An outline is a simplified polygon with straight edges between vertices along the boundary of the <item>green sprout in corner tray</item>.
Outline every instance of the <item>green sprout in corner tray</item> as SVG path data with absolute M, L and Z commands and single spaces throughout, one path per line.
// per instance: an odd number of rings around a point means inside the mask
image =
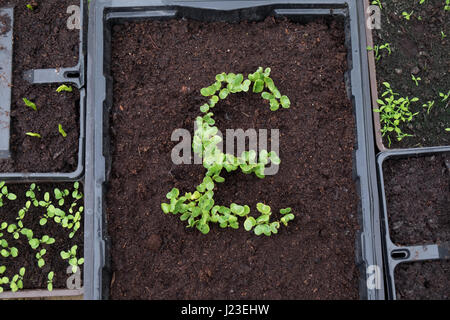
M 64 130 L 61 124 L 58 124 L 58 130 L 59 132 L 64 138 L 67 137 L 67 134 Z
M 72 92 L 73 90 L 71 86 L 68 86 L 64 84 L 60 86 L 56 89 L 56 93 L 57 91 L 58 93 L 64 91 L 68 92 Z
M 26 98 L 22 98 L 25 104 L 25 105 L 29 107 L 35 111 L 37 111 L 37 109 L 36 104 Z
M 28 136 L 39 138 L 42 138 L 40 134 L 38 133 L 28 132 L 24 133 Z

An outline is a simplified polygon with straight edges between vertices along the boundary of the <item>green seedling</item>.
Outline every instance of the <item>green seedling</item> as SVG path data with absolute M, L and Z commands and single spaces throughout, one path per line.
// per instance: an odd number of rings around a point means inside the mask
M 4 289 L 3 289 L 2 285 L 7 285 L 9 282 L 9 278 L 8 278 L 2 275 L 4 274 L 6 270 L 6 266 L 0 266 L 0 293 L 2 293 Z
M 412 15 L 414 11 L 412 11 L 409 13 L 404 11 L 403 13 L 402 11 L 402 16 L 407 20 L 409 21 L 410 20 Z
M 368 46 L 367 49 L 369 51 L 373 51 L 376 61 L 379 61 L 381 58 L 381 50 L 386 50 L 388 53 L 389 56 L 392 52 L 389 42 L 384 44 L 380 45 L 375 45 L 374 47 Z
M 45 244 L 50 245 L 55 243 L 55 239 L 47 235 L 44 235 L 41 239 L 33 238 L 32 237 L 29 241 L 29 244 L 33 250 L 37 249 L 40 245 Z
M 404 98 L 403 97 L 396 99 L 397 93 L 394 93 L 389 83 L 385 82 L 383 84 L 387 90 L 382 94 L 383 100 L 378 98 L 377 103 L 381 106 L 373 111 L 380 113 L 380 121 L 383 126 L 381 130 L 383 136 L 389 133 L 395 133 L 398 141 L 400 141 L 404 138 L 413 135 L 403 133 L 399 126 L 403 122 L 408 122 L 412 121 L 413 117 L 418 114 L 418 112 L 413 114 L 409 109 L 411 103 L 418 101 L 418 98 L 409 99 L 408 97 Z M 391 145 L 391 141 L 388 135 L 389 146 Z
M 441 31 L 441 38 L 442 40 L 448 36 L 443 32 L 445 31 Z
M 14 194 L 9 192 L 7 186 L 6 186 L 4 181 L 0 181 L 0 206 L 1 208 L 4 204 L 4 198 L 9 199 L 7 200 L 13 201 L 17 199 L 17 196 Z
M 442 99 L 442 102 L 444 102 L 448 100 L 450 96 L 450 92 L 449 90 L 447 94 L 445 94 L 441 92 L 440 91 L 439 95 Z
M 83 197 L 83 195 L 79 190 L 80 185 L 79 182 L 75 182 L 73 186 L 74 188 L 74 192 L 73 190 L 72 195 L 73 199 L 78 200 L 82 199 Z
M 53 287 L 54 273 L 53 271 L 52 271 L 48 273 L 47 280 L 47 287 L 48 291 L 53 291 Z
M 71 86 L 68 86 L 64 84 L 60 86 L 56 89 L 56 93 L 57 91 L 58 93 L 63 91 L 68 92 L 72 92 L 73 90 Z
M 35 189 L 36 191 L 36 184 L 32 183 L 34 184 L 31 184 L 29 189 L 26 193 L 26 197 L 29 198 L 34 206 L 37 207 L 39 206 L 39 202 L 36 198 Z
M 5 258 L 12 257 L 14 258 L 17 257 L 19 252 L 17 248 L 15 247 L 9 247 L 7 240 L 3 239 L 2 240 L 3 234 L 4 233 L 0 233 L 0 255 Z
M 446 132 L 450 132 L 450 128 L 446 128 L 445 130 Z
M 444 11 L 450 11 L 450 0 L 446 0 L 444 8 Z
M 428 101 L 425 105 L 424 103 L 422 107 L 427 108 L 427 114 L 429 114 L 431 110 L 435 103 L 435 101 Z
M 73 216 L 69 214 L 69 218 L 72 216 L 72 221 L 67 223 L 67 228 L 72 230 L 69 234 L 69 238 L 73 238 L 75 234 L 79 229 L 81 226 L 81 216 L 84 210 L 84 207 L 80 206 L 77 211 Z
M 41 268 L 45 265 L 45 259 L 44 261 L 43 257 L 46 253 L 47 251 L 46 249 L 42 249 L 37 253 L 36 254 L 36 258 L 38 261 L 38 267 Z
M 12 292 L 16 292 L 19 290 L 23 289 L 23 281 L 26 269 L 23 267 L 19 270 L 19 274 L 14 275 L 9 284 L 10 284 L 10 288 Z
M 54 191 L 54 196 L 57 201 L 59 206 L 63 206 L 65 202 L 65 199 L 70 193 L 68 189 L 62 190 L 55 188 Z
M 60 254 L 62 259 L 64 260 L 68 260 L 70 265 L 72 266 L 72 272 L 75 273 L 77 272 L 79 266 L 83 264 L 84 262 L 84 258 L 79 258 L 79 260 L 76 256 L 78 246 L 77 245 L 73 245 L 70 250 L 66 252 L 67 251 L 61 251 Z
M 32 11 L 34 10 L 34 6 L 32 4 L 28 4 L 26 5 L 27 9 L 30 9 L 28 10 Z
M 40 225 L 45 225 L 50 220 L 54 220 L 55 223 L 60 224 L 64 228 L 71 230 L 68 238 L 73 238 L 76 232 L 81 226 L 81 220 L 84 210 L 84 206 L 77 206 L 77 201 L 83 198 L 83 194 L 79 190 L 80 186 L 78 182 L 74 182 L 74 189 L 71 195 L 74 200 L 69 209 L 69 215 L 59 208 L 51 201 L 50 193 L 46 192 L 44 195 L 44 200 L 38 202 L 40 207 L 46 208 L 46 211 L 40 219 Z M 66 189 L 62 191 L 56 187 L 53 192 L 55 199 L 59 206 L 65 205 L 65 199 L 70 195 L 70 191 Z
M 60 223 L 62 219 L 62 217 L 65 217 L 65 212 L 51 204 L 50 204 L 46 207 L 46 211 L 41 218 L 39 222 L 41 226 L 42 226 L 46 225 L 49 220 L 53 219 L 56 223 Z
M 427 1 L 425 0 L 420 0 L 419 3 L 421 5 Z
M 26 106 L 29 107 L 35 111 L 37 111 L 37 109 L 36 104 L 26 98 L 23 98 L 23 100 Z
M 382 0 L 374 0 L 370 3 L 373 5 L 377 5 L 380 9 L 384 9 L 383 8 L 381 1 Z
M 67 133 L 63 130 L 63 128 L 61 124 L 58 124 L 58 130 L 59 132 L 64 138 L 67 137 Z
M 287 226 L 289 221 L 292 221 L 295 217 L 293 213 L 291 208 L 284 208 L 286 209 L 281 209 L 280 212 L 283 216 L 280 221 L 286 226 Z
M 38 138 L 42 138 L 40 134 L 31 132 L 26 132 L 26 135 L 29 136 Z
M 24 235 L 28 237 L 31 231 L 30 229 L 24 228 L 23 221 L 23 220 L 31 205 L 31 201 L 27 201 L 25 207 L 19 210 L 18 215 L 16 219 L 17 221 L 17 225 L 15 224 L 9 224 L 9 225 L 5 222 L 1 224 L 0 228 L 1 230 L 5 229 L 9 232 L 7 233 L 13 234 L 13 238 L 17 240 L 20 236 L 20 234 Z
M 416 86 L 419 86 L 419 81 L 423 80 L 419 77 L 415 77 L 412 73 L 411 76 L 411 77 L 413 81 L 414 81 Z

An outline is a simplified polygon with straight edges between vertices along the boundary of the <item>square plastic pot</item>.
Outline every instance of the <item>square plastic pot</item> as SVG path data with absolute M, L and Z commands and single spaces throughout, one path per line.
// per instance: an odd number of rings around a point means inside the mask
M 450 147 L 432 147 L 428 148 L 408 149 L 393 151 L 388 151 L 380 153 L 377 158 L 380 189 L 380 195 L 382 206 L 383 249 L 385 265 L 386 287 L 387 299 L 396 300 L 395 277 L 395 269 L 399 264 L 404 263 L 432 260 L 439 260 L 450 259 L 450 242 L 437 244 L 427 244 L 411 246 L 398 246 L 393 243 L 390 236 L 389 221 L 387 207 L 383 169 L 383 163 L 389 159 L 395 159 L 406 158 L 414 156 L 427 156 L 446 152 L 450 152 Z
M 360 296 L 364 299 L 385 299 L 383 276 L 382 243 L 379 215 L 379 209 L 373 127 L 365 33 L 365 20 L 363 3 L 359 0 L 237 1 L 180 1 L 134 0 L 127 1 L 113 0 L 97 0 L 91 3 L 89 11 L 88 59 L 87 72 L 87 96 L 85 198 L 86 209 L 85 218 L 85 244 L 84 295 L 85 299 L 107 299 L 109 295 L 110 275 L 109 241 L 107 233 L 104 197 L 106 183 L 111 165 L 109 145 L 109 113 L 112 103 L 112 80 L 109 69 L 110 59 L 111 25 L 114 21 L 126 20 L 188 18 L 204 21 L 218 21 L 261 20 L 270 15 L 283 16 L 302 21 L 307 21 L 319 16 L 335 16 L 345 19 L 349 68 L 346 79 L 348 93 L 353 105 L 357 128 L 356 145 L 354 153 L 354 177 L 360 199 L 358 212 L 360 231 L 356 240 L 355 262 L 360 269 Z M 375 286 L 366 284 L 375 276 L 379 280 Z

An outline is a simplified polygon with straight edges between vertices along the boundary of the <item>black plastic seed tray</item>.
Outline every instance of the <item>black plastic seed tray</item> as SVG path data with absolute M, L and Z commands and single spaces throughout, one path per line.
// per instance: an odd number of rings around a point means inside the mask
M 398 246 L 393 243 L 390 236 L 389 221 L 387 207 L 383 169 L 383 164 L 386 160 L 391 159 L 408 158 L 418 156 L 427 156 L 446 152 L 450 152 L 450 147 L 437 147 L 410 149 L 406 149 L 398 151 L 388 151 L 380 153 L 377 157 L 380 191 L 382 206 L 382 223 L 384 243 L 383 248 L 384 252 L 386 287 L 387 299 L 396 300 L 395 277 L 395 270 L 398 265 L 402 263 L 408 263 L 421 261 L 450 259 L 450 242 L 435 244 L 427 244 L 411 246 Z
M 61 84 L 66 83 L 71 83 L 79 89 L 80 97 L 80 104 L 79 108 L 80 120 L 80 131 L 79 135 L 77 167 L 74 172 L 64 173 L 59 172 L 49 173 L 26 173 L 18 172 L 0 173 L 0 180 L 27 181 L 39 182 L 44 181 L 77 180 L 83 175 L 84 169 L 85 141 L 85 123 L 86 95 L 84 87 L 85 79 L 85 62 L 86 50 L 85 39 L 87 28 L 82 27 L 87 25 L 87 14 L 83 12 L 86 8 L 86 0 L 80 1 L 80 21 L 81 25 L 79 45 L 79 60 L 76 66 L 71 68 L 47 69 L 39 69 L 26 71 L 23 76 L 25 79 L 34 84 L 57 83 Z M 10 120 L 9 113 L 11 106 L 11 91 L 9 86 L 9 91 L 4 90 L 0 83 L 0 96 L 1 100 L 0 119 L 0 158 L 9 157 Z M 8 56 L 1 63 L 0 68 L 5 63 L 10 62 L 12 69 L 12 46 L 10 50 L 0 50 Z M 8 84 L 12 82 L 10 70 Z M 10 32 L 12 38 L 13 29 L 11 24 Z M 5 91 L 5 98 L 3 96 L 3 91 Z M 13 10 L 13 8 L 3 10 Z M 2 130 L 8 130 L 4 133 Z
M 6 181 L 11 184 L 52 182 L 57 183 L 78 181 L 84 183 L 83 178 L 84 168 L 85 146 L 86 94 L 84 86 L 85 82 L 85 67 L 87 22 L 86 6 L 87 0 L 80 1 L 80 13 L 81 25 L 79 45 L 79 61 L 75 67 L 64 69 L 46 69 L 32 70 L 25 72 L 24 77 L 28 79 L 31 83 L 39 84 L 50 83 L 71 83 L 79 89 L 80 97 L 80 127 L 78 161 L 77 169 L 73 172 L 69 173 L 0 173 L 0 181 Z M 20 299 L 50 297 L 66 297 L 81 296 L 83 293 L 83 288 L 79 289 L 56 289 L 51 292 L 45 289 L 40 289 L 20 290 L 14 293 L 10 291 L 5 291 L 0 294 L 0 299 Z M 2 88 L 0 80 L 0 149 L 4 146 L 3 141 L 6 136 L 1 128 L 7 127 L 7 134 L 8 154 L 2 154 L 7 158 L 9 155 L 9 135 L 10 125 L 8 117 L 8 124 L 3 124 L 4 116 L 2 112 L 8 108 L 8 116 L 11 102 L 11 92 L 5 92 L 6 96 L 3 96 Z M 3 39 L 6 43 L 11 43 L 11 47 L 4 51 L 5 57 L 2 56 L 2 51 L 0 50 L 0 79 L 2 72 L 9 71 L 8 85 L 9 89 L 12 79 L 12 72 L 2 67 L 9 64 L 12 70 L 12 42 L 7 39 Z M 0 8 L 0 17 L 5 10 L 13 17 L 13 8 L 4 9 Z M 0 33 L 0 46 L 7 47 L 2 43 L 2 35 Z M 11 19 L 11 38 L 13 31 L 13 22 Z M 0 158 L 4 158 L 2 155 L 0 151 Z M 54 74 L 59 74 L 58 78 Z
M 104 299 L 109 297 L 110 267 L 104 199 L 104 188 L 110 170 L 109 129 L 108 119 L 113 97 L 112 80 L 110 73 L 111 25 L 122 20 L 188 18 L 204 21 L 218 21 L 261 20 L 271 15 L 285 16 L 298 21 L 307 21 L 318 16 L 336 16 L 346 20 L 346 34 L 350 69 L 347 74 L 348 93 L 353 103 L 357 129 L 357 143 L 354 154 L 354 174 L 360 198 L 359 211 L 360 233 L 356 243 L 356 261 L 361 273 L 360 296 L 364 299 L 385 299 L 383 277 L 382 243 L 379 215 L 379 205 L 374 147 L 373 126 L 366 49 L 364 8 L 360 0 L 239 1 L 181 1 L 135 0 L 126 1 L 114 0 L 97 0 L 91 3 L 89 11 L 89 22 L 87 80 L 86 167 L 85 202 L 86 206 L 85 227 L 85 246 L 84 289 L 85 299 Z M 371 284 L 375 276 L 376 285 Z

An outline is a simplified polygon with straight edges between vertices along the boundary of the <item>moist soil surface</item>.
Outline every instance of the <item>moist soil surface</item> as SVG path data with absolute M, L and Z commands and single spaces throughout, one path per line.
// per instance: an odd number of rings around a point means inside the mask
M 449 288 L 450 278 L 450 261 L 444 261 L 431 261 L 401 264 L 396 268 L 395 276 L 395 280 L 397 299 L 410 300 L 446 300 L 450 299 L 450 292 Z
M 72 14 L 67 12 L 67 8 L 72 5 L 80 5 L 80 1 L 72 0 L 0 0 L 0 7 L 9 7 L 14 6 L 14 27 L 13 31 L 14 41 L 14 66 L 19 64 L 25 70 L 30 69 L 47 68 L 70 67 L 74 66 L 78 63 L 79 45 L 79 30 L 75 29 L 68 29 L 67 22 Z M 37 4 L 34 10 L 27 9 L 27 4 Z
M 41 239 L 45 234 L 55 239 L 55 243 L 51 244 L 42 244 L 38 249 L 34 250 L 29 246 L 28 239 L 22 234 L 18 240 L 14 239 L 13 235 L 4 230 L 0 231 L 10 247 L 16 247 L 18 250 L 18 256 L 14 258 L 10 257 L 6 258 L 0 255 L 0 266 L 6 266 L 6 272 L 1 276 L 5 276 L 10 279 L 16 274 L 18 274 L 21 267 L 25 267 L 26 271 L 25 276 L 23 281 L 24 289 L 47 289 L 47 277 L 49 272 L 53 271 L 55 275 L 53 283 L 54 288 L 67 289 L 66 281 L 70 275 L 67 272 L 69 265 L 67 260 L 63 260 L 60 255 L 61 250 L 68 251 L 74 245 L 78 245 L 77 254 L 77 258 L 83 257 L 83 230 L 82 226 L 71 240 L 69 237 L 69 231 L 50 219 L 45 226 L 41 226 L 39 222 L 46 210 L 41 207 L 35 207 L 32 204 L 23 221 L 24 227 L 32 230 L 35 238 Z M 0 208 L 0 223 L 17 224 L 18 213 L 30 199 L 25 196 L 26 192 L 30 186 L 29 184 L 7 184 L 8 191 L 16 195 L 17 199 L 13 201 L 6 200 L 3 197 L 4 206 Z M 57 202 L 54 198 L 53 189 L 58 188 L 61 190 L 68 189 L 71 194 L 74 189 L 72 183 L 65 183 L 61 184 L 37 184 L 41 191 L 35 191 L 36 197 L 39 201 L 44 199 L 45 191 L 50 193 L 50 198 L 54 205 L 69 214 L 68 210 L 73 202 L 71 195 L 67 196 L 64 206 L 57 206 Z M 35 256 L 38 250 L 44 249 L 48 250 L 44 256 L 45 264 L 42 268 L 39 268 Z M 81 205 L 83 205 L 83 199 L 80 199 L 75 207 L 75 211 Z M 9 285 L 2 285 L 5 291 L 9 290 Z M 81 227 L 84 223 L 82 217 Z
M 112 73 L 114 80 L 114 101 L 111 114 L 112 166 L 106 193 L 108 233 L 111 239 L 112 271 L 110 298 L 115 299 L 352 299 L 358 298 L 358 274 L 354 259 L 358 201 L 352 176 L 352 154 L 355 142 L 353 108 L 346 94 L 344 77 L 348 65 L 342 23 L 319 21 L 304 25 L 268 18 L 263 22 L 230 24 L 222 22 L 208 23 L 187 20 L 155 21 L 113 26 Z M 226 181 L 215 189 L 216 204 L 229 206 L 232 202 L 250 205 L 254 216 L 256 202 L 264 202 L 271 206 L 276 218 L 280 208 L 292 207 L 296 217 L 287 227 L 281 228 L 279 234 L 268 237 L 246 232 L 241 224 L 238 230 L 220 228 L 213 224 L 208 235 L 203 235 L 197 230 L 190 229 L 176 216 L 164 214 L 160 208 L 166 194 L 174 186 L 182 192 L 193 191 L 206 173 L 201 165 L 174 165 L 171 160 L 171 150 L 178 142 L 171 142 L 172 130 L 183 127 L 192 132 L 195 117 L 201 115 L 199 107 L 208 100 L 200 95 L 200 89 L 211 84 L 218 73 L 229 72 L 248 74 L 255 71 L 259 66 L 272 68 L 271 76 L 279 90 L 290 98 L 291 108 L 273 112 L 259 94 L 249 93 L 234 94 L 218 104 L 213 111 L 219 129 L 280 129 L 280 157 L 282 161 L 277 174 L 263 179 L 241 173 L 224 175 Z
M 32 69 L 43 68 L 72 67 L 78 62 L 79 40 L 79 30 L 69 30 L 66 25 L 70 15 L 65 12 L 70 5 L 80 5 L 75 1 L 60 0 L 32 1 L 8 1 L 0 0 L 0 7 L 15 5 L 14 29 L 12 102 L 11 109 L 11 139 L 10 143 L 12 157 L 8 160 L 0 160 L 0 172 L 71 172 L 76 170 L 78 159 L 79 117 L 79 93 L 75 90 L 71 93 L 66 92 L 56 93 L 56 85 L 32 85 L 23 79 L 23 72 Z M 36 104 L 38 111 L 34 111 L 23 103 L 23 98 L 27 98 Z M 26 132 L 40 133 L 42 139 L 25 136 Z M 62 137 L 57 130 L 60 123 L 67 134 L 66 138 Z M 38 3 L 37 7 L 32 11 L 25 7 L 30 3 Z
M 383 8 L 381 12 L 381 29 L 374 32 L 374 43 L 378 45 L 389 43 L 391 47 L 392 52 L 389 56 L 386 50 L 381 50 L 382 57 L 376 64 L 379 97 L 386 89 L 382 83 L 389 82 L 394 92 L 399 93 L 399 97 L 419 98 L 420 100 L 411 104 L 410 109 L 413 113 L 419 112 L 410 123 L 403 123 L 400 127 L 404 133 L 412 134 L 414 137 L 406 137 L 398 143 L 394 134 L 390 135 L 392 143 L 390 148 L 422 147 L 429 146 L 450 145 L 450 133 L 444 130 L 450 127 L 450 98 L 445 101 L 439 96 L 440 92 L 447 94 L 450 90 L 450 11 L 444 11 L 444 0 L 429 0 L 420 6 L 419 1 L 401 0 L 382 0 Z M 434 105 L 428 115 L 427 109 L 422 106 L 429 101 L 435 101 Z M 417 87 L 412 79 L 411 74 L 422 79 Z M 402 12 L 412 13 L 413 13 L 409 21 L 402 16 Z M 384 146 L 388 147 L 387 135 L 383 139 Z M 447 36 L 442 38 L 441 31 Z
M 399 245 L 415 245 L 450 241 L 450 152 L 423 157 L 413 157 L 406 159 L 388 159 L 383 166 L 390 234 L 392 241 Z

